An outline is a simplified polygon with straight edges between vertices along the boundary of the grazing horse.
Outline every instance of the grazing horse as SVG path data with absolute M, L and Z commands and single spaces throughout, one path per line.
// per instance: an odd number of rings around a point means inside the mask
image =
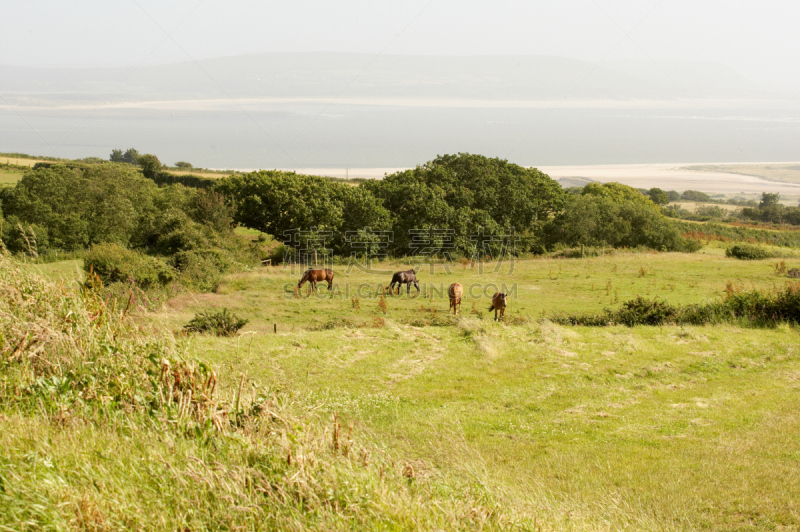
M 463 286 L 459 283 L 452 283 L 448 289 L 448 293 L 450 301 L 450 310 L 451 308 L 456 316 L 459 308 L 460 308 L 463 294 Z
M 415 269 L 397 272 L 393 274 L 392 280 L 388 288 L 390 293 L 393 293 L 394 285 L 397 284 L 397 294 L 399 295 L 402 283 L 407 285 L 407 294 L 410 293 L 410 287 L 413 283 L 419 295 L 420 289 L 415 273 Z
M 328 289 L 331 289 L 334 276 L 333 270 L 328 269 L 320 270 L 308 269 L 303 275 L 297 286 L 298 290 L 307 280 L 311 285 L 312 291 L 316 291 L 317 282 L 326 281 L 328 282 Z
M 494 310 L 495 314 L 495 321 L 498 321 L 498 309 L 500 312 L 500 319 L 503 319 L 507 304 L 507 299 L 508 295 L 499 292 L 494 294 L 492 300 L 492 304 L 488 310 L 490 311 Z

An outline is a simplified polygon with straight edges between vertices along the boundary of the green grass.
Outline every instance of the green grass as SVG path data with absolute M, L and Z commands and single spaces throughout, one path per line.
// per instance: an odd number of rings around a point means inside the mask
M 538 318 L 560 312 L 595 312 L 641 294 L 683 304 L 722 298 L 727 282 L 747 288 L 771 289 L 784 286 L 788 279 L 775 273 L 774 260 L 744 262 L 725 258 L 723 248 L 707 248 L 699 254 L 626 254 L 582 260 L 534 260 L 517 262 L 513 274 L 481 274 L 457 265 L 450 274 L 419 271 L 419 280 L 447 286 L 453 282 L 518 286 L 504 324 L 490 320 L 487 299 L 465 297 L 460 318 L 447 317 L 447 299 L 399 297 L 386 297 L 387 313 L 381 312 L 376 299 L 362 297 L 356 310 L 350 298 L 354 284 L 385 285 L 390 276 L 346 275 L 339 266 L 333 296 L 320 284 L 320 298 L 286 298 L 282 288 L 300 277 L 277 267 L 229 277 L 216 294 L 181 296 L 155 318 L 177 329 L 198 310 L 227 307 L 251 321 L 236 339 L 197 336 L 197 353 L 231 382 L 244 373 L 255 383 L 269 382 L 307 398 L 322 411 L 368 428 L 391 451 L 416 457 L 434 471 L 445 471 L 467 482 L 478 482 L 503 495 L 503 504 L 535 517 L 545 529 L 718 530 L 792 529 L 800 526 L 800 443 L 792 436 L 800 427 L 800 337 L 796 328 L 744 329 L 735 326 L 603 328 L 561 327 Z M 379 266 L 399 270 L 403 263 Z
M 0 530 L 366 530 L 451 529 L 494 530 L 532 523 L 525 514 L 500 506 L 495 493 L 386 450 L 368 431 L 343 424 L 341 419 L 316 412 L 321 405 L 305 401 L 275 386 L 260 384 L 237 378 L 238 386 L 191 357 L 186 342 L 158 326 L 138 319 L 92 290 L 76 290 L 45 278 L 28 265 L 21 266 L 0 253 L 0 409 Z
M 15 185 L 22 177 L 24 175 L 24 171 L 13 167 L 5 167 L 0 165 L 0 187 L 4 187 L 11 186 Z
M 355 307 L 352 297 L 358 284 L 377 289 L 391 278 L 336 266 L 335 290 L 319 285 L 319 297 L 294 297 L 300 273 L 274 266 L 228 276 L 215 294 L 182 294 L 157 312 L 134 317 L 143 328 L 159 327 L 177 332 L 198 312 L 227 308 L 250 321 L 235 338 L 193 334 L 184 350 L 215 369 L 219 394 L 230 406 L 239 392 L 246 405 L 265 395 L 295 429 L 281 433 L 279 422 L 267 415 L 257 431 L 230 430 L 225 437 L 184 438 L 179 430 L 123 417 L 111 422 L 45 422 L 9 412 L 0 418 L 0 477 L 20 489 L 18 503 L 54 512 L 63 529 L 120 526 L 168 529 L 230 527 L 357 529 L 434 529 L 625 530 L 794 530 L 800 528 L 800 335 L 797 327 L 745 328 L 729 325 L 694 327 L 563 327 L 540 318 L 562 312 L 595 312 L 640 295 L 682 305 L 724 297 L 727 283 L 749 289 L 783 288 L 789 279 L 776 273 L 775 260 L 743 261 L 725 258 L 723 245 L 692 254 L 621 253 L 589 259 L 525 260 L 494 274 L 452 265 L 450 272 L 417 269 L 426 292 L 418 297 L 384 295 L 386 313 L 365 291 Z M 277 465 L 273 482 L 310 503 L 305 508 L 267 505 L 261 513 L 242 511 L 257 500 L 237 487 L 264 473 L 247 458 L 254 449 Z M 504 323 L 491 320 L 488 299 L 470 297 L 469 286 L 517 286 Z M 328 451 L 334 417 L 373 458 L 367 470 L 357 467 L 359 457 Z M 447 298 L 433 297 L 433 286 L 446 286 L 460 281 L 467 290 L 460 317 L 449 316 Z M 313 448 L 319 461 L 315 469 L 280 461 L 290 435 L 305 442 L 293 451 L 302 454 Z M 76 262 L 30 266 L 53 278 L 68 277 Z M 400 471 L 412 466 L 415 480 L 406 487 Z M 409 265 L 389 262 L 376 266 L 391 272 Z M 265 512 L 279 517 L 255 522 Z M 798 259 L 786 259 L 787 267 L 797 267 Z

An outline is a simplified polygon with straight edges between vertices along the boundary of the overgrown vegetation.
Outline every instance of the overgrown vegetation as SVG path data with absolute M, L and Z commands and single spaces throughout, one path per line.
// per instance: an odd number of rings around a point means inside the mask
M 189 188 L 179 185 L 157 186 L 153 180 L 144 178 L 131 164 L 108 164 L 73 167 L 57 164 L 30 170 L 16 186 L 1 191 L 3 223 L 0 236 L 9 251 L 34 257 L 91 249 L 86 256 L 85 269 L 94 271 L 105 284 L 132 283 L 145 290 L 175 282 L 194 290 L 207 291 L 215 289 L 224 273 L 258 265 L 262 254 L 258 244 L 236 236 L 233 232 L 232 211 L 220 194 L 209 190 Z
M 790 283 L 785 288 L 772 291 L 751 290 L 745 291 L 729 285 L 724 300 L 717 302 L 674 306 L 663 300 L 650 300 L 639 296 L 635 299 L 624 302 L 618 310 L 606 309 L 600 314 L 555 315 L 552 319 L 555 323 L 590 326 L 604 326 L 620 324 L 632 327 L 638 325 L 656 325 L 675 324 L 704 325 L 722 323 L 736 323 L 757 326 L 774 326 L 780 323 L 800 323 L 800 283 Z

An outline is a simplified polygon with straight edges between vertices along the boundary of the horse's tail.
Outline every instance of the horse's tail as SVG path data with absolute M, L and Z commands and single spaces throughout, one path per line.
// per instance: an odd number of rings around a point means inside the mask
M 495 309 L 494 306 L 495 305 L 493 305 L 489 307 L 488 311 L 493 311 Z

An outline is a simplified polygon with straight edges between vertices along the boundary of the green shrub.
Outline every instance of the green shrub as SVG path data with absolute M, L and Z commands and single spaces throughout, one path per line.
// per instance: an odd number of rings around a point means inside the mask
M 117 244 L 95 244 L 84 258 L 84 271 L 92 272 L 100 278 L 104 284 L 120 282 L 125 283 L 132 283 L 143 289 L 167 285 L 176 279 L 175 270 L 159 260 L 125 248 Z
M 214 291 L 222 281 L 222 276 L 230 269 L 231 264 L 224 252 L 215 249 L 179 251 L 170 259 L 171 263 L 179 273 L 179 280 L 185 287 L 203 291 Z
M 744 244 L 737 244 L 730 248 L 726 249 L 726 256 L 743 260 L 760 260 L 770 258 L 778 257 L 779 254 L 757 246 Z
M 230 312 L 226 308 L 219 312 L 215 312 L 205 311 L 197 314 L 184 328 L 187 332 L 210 332 L 218 336 L 232 336 L 240 329 L 248 323 L 248 320 L 242 319 Z
M 639 296 L 636 299 L 625 302 L 619 310 L 614 313 L 614 321 L 628 326 L 643 325 L 658 325 L 674 321 L 678 312 L 676 308 L 663 301 L 655 300 L 648 300 Z

